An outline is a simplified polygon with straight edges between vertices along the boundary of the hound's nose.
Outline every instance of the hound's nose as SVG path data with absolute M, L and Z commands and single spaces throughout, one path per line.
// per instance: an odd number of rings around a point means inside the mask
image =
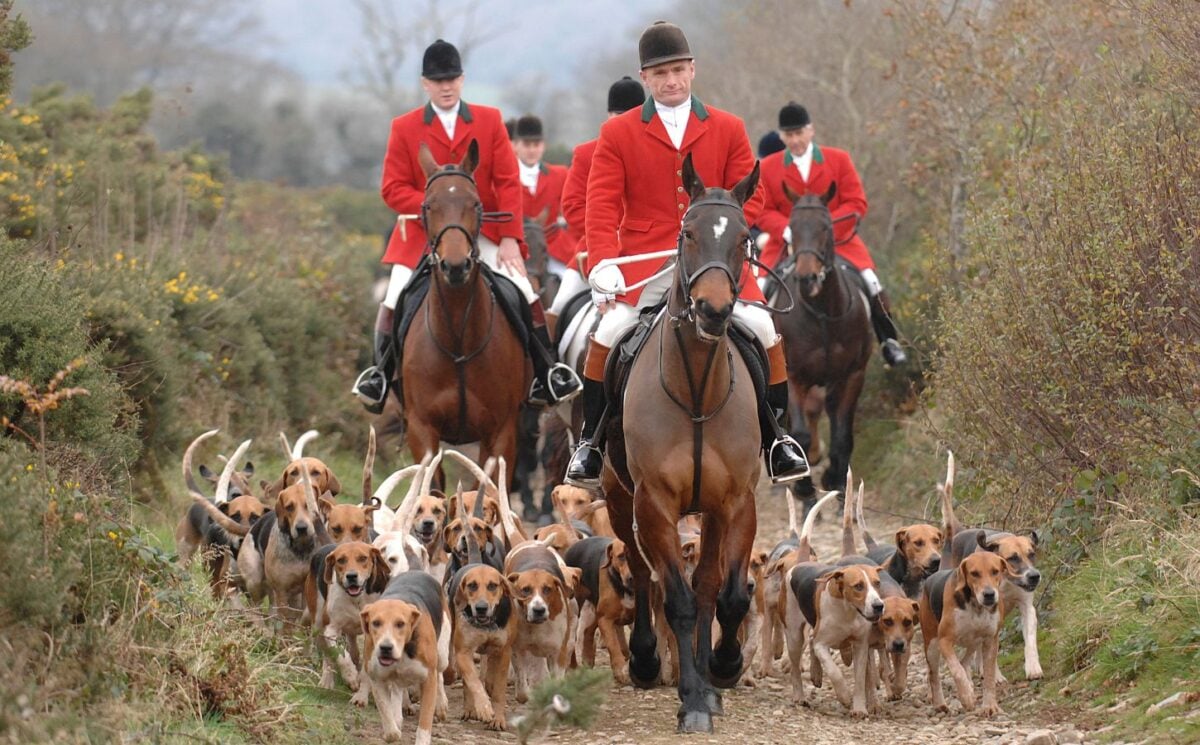
M 1026 575 L 1026 580 L 1031 590 L 1039 584 L 1041 576 L 1039 571 L 1035 570 L 1030 570 Z
M 295 527 L 295 532 L 299 535 L 304 535 L 308 533 L 309 527 L 307 523 L 297 523 Z
M 352 585 L 358 584 L 358 576 L 357 572 L 348 572 L 346 575 L 346 580 L 347 584 Z
M 982 597 L 983 605 L 990 606 L 995 604 L 997 594 L 995 590 L 991 588 L 983 590 Z
M 905 649 L 906 645 L 903 640 L 894 640 L 891 645 L 892 652 L 897 653 L 903 653 Z
M 940 570 L 940 561 L 941 563 L 940 555 L 936 555 L 932 557 L 929 563 L 929 570 L 931 573 Z
M 756 589 L 756 582 L 752 580 L 747 583 L 748 594 L 753 595 Z
M 877 600 L 873 601 L 871 607 L 874 614 L 877 617 L 883 613 L 885 605 L 882 601 Z
M 546 617 L 547 613 L 547 609 L 542 607 L 535 607 L 530 609 L 530 614 L 533 620 L 540 620 Z
M 377 649 L 385 656 L 391 656 L 394 649 L 393 644 L 389 641 L 384 641 L 377 645 Z
M 476 616 L 487 616 L 490 610 L 490 606 L 485 602 L 480 601 L 475 603 L 473 607 Z
M 420 526 L 423 531 L 427 532 L 432 531 L 435 527 L 437 523 L 432 519 L 427 518 L 422 520 Z

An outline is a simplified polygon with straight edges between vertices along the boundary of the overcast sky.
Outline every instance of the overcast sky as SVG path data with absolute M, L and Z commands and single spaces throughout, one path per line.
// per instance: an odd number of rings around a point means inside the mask
M 469 63 L 468 81 L 495 87 L 532 70 L 546 74 L 555 85 L 570 84 L 596 53 L 624 49 L 629 53 L 631 71 L 636 70 L 638 32 L 672 5 L 674 0 L 614 0 L 598 1 L 530 0 L 485 0 L 479 19 L 490 18 L 512 30 L 480 47 Z M 264 54 L 302 75 L 307 80 L 320 86 L 342 83 L 346 69 L 353 68 L 356 54 L 360 54 L 361 23 L 353 6 L 343 0 L 257 0 L 264 32 L 269 38 Z M 419 73 L 419 58 L 407 61 L 414 80 Z M 395 0 L 403 8 L 406 0 Z

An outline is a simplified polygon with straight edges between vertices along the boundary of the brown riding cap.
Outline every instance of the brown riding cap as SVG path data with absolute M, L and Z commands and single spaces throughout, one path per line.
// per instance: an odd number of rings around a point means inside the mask
M 694 59 L 685 36 L 679 27 L 666 21 L 657 21 L 643 32 L 639 41 L 640 68 L 644 69 L 673 61 Z

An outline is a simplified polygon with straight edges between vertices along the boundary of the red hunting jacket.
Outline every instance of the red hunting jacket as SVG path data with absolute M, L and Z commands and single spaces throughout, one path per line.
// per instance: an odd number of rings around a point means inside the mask
M 515 156 L 498 109 L 460 102 L 454 140 L 450 141 L 431 104 L 393 119 L 382 175 L 381 194 L 386 204 L 399 214 L 420 214 L 427 180 L 417 160 L 419 145 L 423 142 L 428 145 L 435 161 L 441 164 L 462 161 L 472 138 L 479 143 L 480 162 L 474 174 L 484 211 L 512 212 L 512 221 L 483 224 L 482 234 L 497 244 L 504 236 L 523 241 L 521 185 Z M 392 234 L 382 262 L 415 268 L 427 250 L 426 235 L 418 217 L 398 223 Z
M 588 273 L 603 259 L 665 250 L 677 246 L 682 217 L 690 203 L 682 178 L 682 161 L 690 152 L 696 172 L 707 187 L 732 188 L 754 168 L 755 159 L 741 118 L 704 104 L 693 96 L 690 117 L 680 149 L 676 151 L 650 97 L 644 105 L 609 120 L 602 126 L 588 181 L 586 227 Z M 646 261 L 621 266 L 627 285 L 651 276 L 660 269 L 663 261 Z M 763 298 L 748 264 L 743 267 L 741 298 L 760 302 Z M 744 206 L 747 222 L 753 225 L 763 207 L 762 183 Z M 624 303 L 636 304 L 640 289 L 617 298 Z
M 555 225 L 562 212 L 562 196 L 568 176 L 567 167 L 542 163 L 538 165 L 540 172 L 537 180 L 536 193 L 532 193 L 522 185 L 521 190 L 524 216 L 537 217 L 544 209 L 548 209 L 548 215 L 542 226 L 547 227 L 546 235 L 548 252 L 551 257 L 566 264 L 573 258 L 575 251 L 575 242 L 565 230 L 549 227 Z
M 790 152 L 786 149 L 768 156 L 761 161 L 761 175 L 766 194 L 766 205 L 758 219 L 757 226 L 771 236 L 761 256 L 761 262 L 774 268 L 782 258 L 783 245 L 782 234 L 789 221 L 792 205 L 783 191 L 784 181 L 798 195 L 824 195 L 832 182 L 837 184 L 836 194 L 829 207 L 833 219 L 856 213 L 860 220 L 866 215 L 868 207 L 864 189 L 848 153 L 841 149 L 830 147 L 818 147 L 814 142 L 812 164 L 807 183 L 803 180 Z M 834 225 L 836 253 L 861 270 L 875 267 L 865 243 L 856 232 L 857 220 L 847 219 Z
M 594 153 L 599 139 L 594 139 L 578 145 L 574 150 L 562 196 L 562 213 L 567 222 L 567 234 L 574 243 L 571 259 L 567 262 L 568 266 L 574 266 L 578 253 L 586 251 L 585 226 L 587 185 Z

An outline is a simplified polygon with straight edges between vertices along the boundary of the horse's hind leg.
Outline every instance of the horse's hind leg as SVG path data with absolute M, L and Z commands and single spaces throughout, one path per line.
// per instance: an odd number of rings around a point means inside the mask
M 724 568 L 724 581 L 716 600 L 716 616 L 721 628 L 721 641 L 713 652 L 708 668 L 712 682 L 719 687 L 733 687 L 740 678 L 743 665 L 742 649 L 738 639 L 738 631 L 750 607 L 751 600 L 747 583 L 747 571 L 756 531 L 756 518 L 752 493 L 743 497 L 742 504 L 749 507 L 738 512 L 739 518 L 736 523 L 730 522 L 720 528 L 706 520 L 705 535 L 714 534 L 722 536 L 721 545 L 725 560 L 724 567 L 718 566 L 718 571 Z
M 830 433 L 829 464 L 822 478 L 822 487 L 827 490 L 836 490 L 845 493 L 846 487 L 846 475 L 853 449 L 854 437 L 854 420 L 857 402 L 862 390 L 865 379 L 865 370 L 858 370 L 848 376 L 842 385 L 829 388 L 827 395 L 826 407 L 830 422 Z

